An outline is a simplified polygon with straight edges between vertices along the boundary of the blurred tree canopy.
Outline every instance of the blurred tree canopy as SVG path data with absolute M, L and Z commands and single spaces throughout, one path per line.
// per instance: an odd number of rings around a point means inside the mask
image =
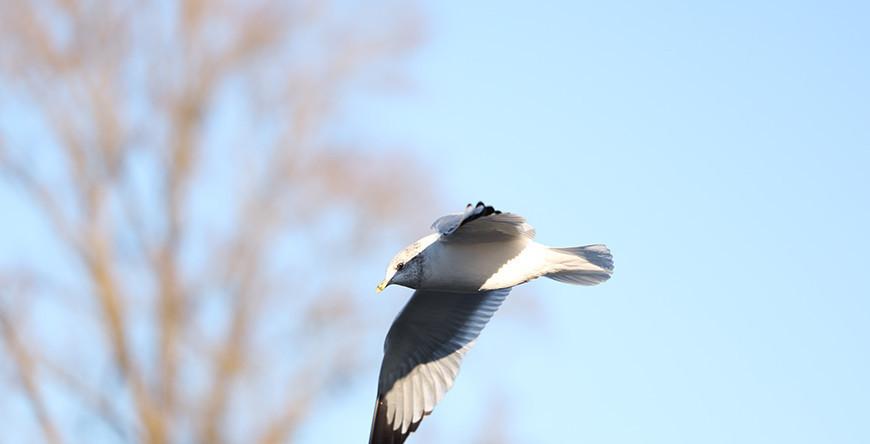
M 0 392 L 21 395 L 34 414 L 34 425 L 3 423 L 0 440 L 63 442 L 105 441 L 286 443 L 315 412 L 324 387 L 343 381 L 359 364 L 358 334 L 348 334 L 367 326 L 355 309 L 356 263 L 373 259 L 369 251 L 399 226 L 395 214 L 408 214 L 418 200 L 427 200 L 425 176 L 411 159 L 395 151 L 371 148 L 361 141 L 352 106 L 355 100 L 402 85 L 401 61 L 421 40 L 421 19 L 412 4 L 379 2 L 236 0 L 198 1 L 0 0 L 0 178 L 33 207 L 45 234 L 15 261 L 0 263 Z

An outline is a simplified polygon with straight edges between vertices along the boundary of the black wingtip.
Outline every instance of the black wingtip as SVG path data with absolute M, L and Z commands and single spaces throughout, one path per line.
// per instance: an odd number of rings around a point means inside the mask
M 419 427 L 422 421 L 422 418 L 410 424 L 409 429 L 404 433 L 400 430 L 394 430 L 391 424 L 388 423 L 386 415 L 387 407 L 384 403 L 382 398 L 379 396 L 376 402 L 375 410 L 370 437 L 369 444 L 403 444 L 411 433 L 415 432 Z M 432 412 L 424 412 L 423 417 L 427 416 Z
M 460 226 L 475 220 L 479 218 L 488 216 L 493 215 L 502 214 L 502 212 L 498 210 L 495 210 L 493 206 L 489 206 L 480 201 L 474 206 L 475 210 L 474 213 L 465 219 L 460 223 Z M 470 203 L 466 206 L 471 208 L 472 204 Z
M 399 430 L 394 430 L 387 420 L 386 413 L 387 409 L 382 399 L 379 396 L 376 403 L 369 443 L 370 444 L 400 444 L 404 443 L 410 433 L 417 429 L 415 425 L 404 434 Z

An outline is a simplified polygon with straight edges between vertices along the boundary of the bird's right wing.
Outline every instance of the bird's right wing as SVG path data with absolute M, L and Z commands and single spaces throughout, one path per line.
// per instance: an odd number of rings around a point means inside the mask
M 451 214 L 440 217 L 432 224 L 432 228 L 439 232 L 442 240 L 449 242 L 485 242 L 502 241 L 520 237 L 533 238 L 535 234 L 534 228 L 521 216 L 510 213 L 503 213 L 479 201 L 474 207 L 469 203 L 463 213 Z
M 385 343 L 385 354 L 380 373 L 377 398 L 369 444 L 402 444 L 409 434 L 416 430 L 424 415 L 430 414 L 435 405 L 453 385 L 462 359 L 489 320 L 510 292 L 510 288 L 485 292 L 455 293 L 417 290 L 395 320 L 388 333 Z

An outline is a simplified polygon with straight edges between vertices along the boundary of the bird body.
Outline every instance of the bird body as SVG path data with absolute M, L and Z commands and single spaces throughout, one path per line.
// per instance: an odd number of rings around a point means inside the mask
M 424 271 L 422 281 L 417 288 L 422 289 L 464 292 L 490 290 L 511 287 L 527 279 L 521 274 L 506 274 L 511 269 L 505 269 L 509 263 L 519 261 L 523 262 L 533 259 L 535 248 L 527 248 L 535 243 L 523 238 L 515 238 L 503 242 L 473 243 L 436 242 L 424 251 Z
M 370 444 L 401 444 L 451 387 L 458 373 L 460 361 L 513 287 L 539 277 L 580 285 L 594 285 L 607 280 L 612 275 L 613 263 L 609 248 L 600 244 L 567 248 L 551 248 L 533 241 L 535 230 L 520 216 L 498 211 L 479 202 L 475 207 L 469 204 L 463 213 L 444 216 L 432 223 L 436 232 L 420 239 L 399 252 L 391 261 L 378 291 L 392 284 L 405 286 L 416 290 L 389 330 L 385 342 Z

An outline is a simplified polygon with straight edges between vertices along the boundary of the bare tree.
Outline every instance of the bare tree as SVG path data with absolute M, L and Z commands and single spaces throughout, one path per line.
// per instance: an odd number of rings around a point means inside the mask
M 0 178 L 20 192 L 29 208 L 0 208 L 0 212 L 34 211 L 39 240 L 28 244 L 29 253 L 0 264 L 0 393 L 17 393 L 29 402 L 37 428 L 3 422 L 0 438 L 70 442 L 101 434 L 117 441 L 168 442 L 287 442 L 309 417 L 327 386 L 344 380 L 359 363 L 358 336 L 346 333 L 366 326 L 355 310 L 359 263 L 396 228 L 387 215 L 414 214 L 412 205 L 427 198 L 416 163 L 399 152 L 368 148 L 359 142 L 353 119 L 359 100 L 401 81 L 399 59 L 418 44 L 420 21 L 408 4 L 259 0 L 179 1 L 0 0 Z

